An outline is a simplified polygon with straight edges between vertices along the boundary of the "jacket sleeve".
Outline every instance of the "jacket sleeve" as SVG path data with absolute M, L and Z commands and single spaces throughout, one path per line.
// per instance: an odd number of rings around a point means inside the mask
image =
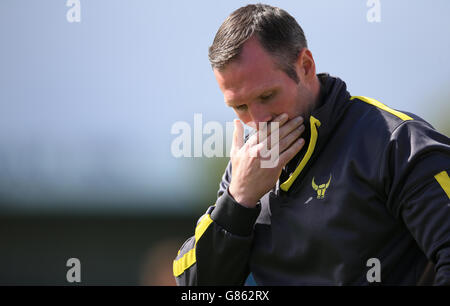
M 419 120 L 403 122 L 392 134 L 390 143 L 389 176 L 389 195 L 387 205 L 394 215 L 402 219 L 404 223 L 428 258 L 435 266 L 435 285 L 450 285 L 450 181 L 449 177 L 450 171 L 450 142 L 449 138 L 439 133 L 426 123 Z
M 228 192 L 228 188 L 231 177 L 231 163 L 229 163 L 220 184 L 216 203 L 208 208 L 205 214 L 198 220 L 195 230 L 195 234 L 184 243 L 178 253 L 173 263 L 173 270 L 177 285 L 243 285 L 249 273 L 248 268 L 248 262 L 253 235 L 253 228 L 260 211 L 260 203 L 254 208 L 246 208 L 235 201 Z

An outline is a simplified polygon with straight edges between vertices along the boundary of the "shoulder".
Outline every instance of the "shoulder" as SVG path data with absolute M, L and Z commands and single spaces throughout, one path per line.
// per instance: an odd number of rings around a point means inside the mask
M 396 110 L 381 102 L 375 99 L 363 96 L 351 96 L 349 103 L 351 104 L 349 108 L 353 118 L 357 121 L 360 127 L 375 129 L 379 133 L 386 133 L 386 135 L 395 135 L 401 130 L 410 130 L 414 131 L 425 130 L 434 130 L 434 128 L 426 121 L 413 113 Z

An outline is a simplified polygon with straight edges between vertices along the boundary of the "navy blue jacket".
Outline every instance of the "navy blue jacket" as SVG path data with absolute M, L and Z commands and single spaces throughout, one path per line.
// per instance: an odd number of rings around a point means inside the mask
M 450 139 L 439 133 L 429 124 L 413 114 L 396 111 L 373 99 L 362 97 L 351 97 L 343 80 L 326 75 L 319 75 L 322 85 L 323 96 L 319 105 L 311 114 L 307 123 L 309 140 L 301 151 L 285 168 L 276 186 L 261 198 L 256 208 L 246 208 L 235 201 L 228 193 L 227 189 L 231 180 L 232 171 L 230 162 L 223 176 L 215 205 L 208 208 L 197 224 L 194 235 L 184 243 L 174 261 L 174 274 L 179 285 L 242 285 L 251 272 L 257 285 L 364 285 L 368 284 L 417 285 L 429 261 L 435 265 L 435 284 L 450 284 Z M 373 273 L 379 278 L 373 282 Z M 372 264 L 375 258 L 380 265 Z

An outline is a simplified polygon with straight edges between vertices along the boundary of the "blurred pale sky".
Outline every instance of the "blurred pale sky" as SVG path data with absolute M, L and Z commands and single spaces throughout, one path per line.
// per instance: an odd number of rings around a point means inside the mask
M 188 210 L 184 202 L 196 199 L 201 191 L 194 187 L 199 179 L 186 165 L 186 161 L 172 157 L 170 145 L 176 136 L 170 133 L 172 125 L 179 120 L 193 124 L 194 113 L 201 113 L 204 121 L 233 121 L 234 114 L 224 103 L 208 62 L 207 51 L 220 24 L 234 10 L 250 2 L 244 1 L 157 1 L 81 0 L 81 22 L 69 23 L 66 18 L 67 8 L 65 0 L 1 0 L 0 8 L 0 200 L 7 199 L 12 206 L 4 206 L 0 209 L 42 210 L 43 201 L 60 210 L 94 209 L 152 211 L 168 209 L 180 211 Z M 301 1 L 268 1 L 267 3 L 284 9 L 294 16 L 303 28 L 319 72 L 328 72 L 343 79 L 352 95 L 363 95 L 375 98 L 394 108 L 413 112 L 434 124 L 433 118 L 440 110 L 449 111 L 449 101 L 444 99 L 438 104 L 439 97 L 450 97 L 450 17 L 450 0 L 381 1 L 381 22 L 368 23 L 366 16 L 369 9 L 366 0 L 329 0 Z

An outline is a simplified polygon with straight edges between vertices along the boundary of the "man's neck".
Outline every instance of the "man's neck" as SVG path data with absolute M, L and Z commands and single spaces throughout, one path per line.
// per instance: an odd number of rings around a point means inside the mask
M 319 108 L 324 104 L 325 100 L 326 93 L 325 84 L 324 85 L 326 76 L 321 76 L 323 77 L 318 77 L 319 87 L 319 92 L 316 98 L 315 106 L 314 109 L 318 109 Z
M 323 103 L 324 98 L 325 94 L 325 89 L 321 81 L 318 76 L 316 76 L 312 87 L 312 95 L 311 99 L 312 103 L 310 103 L 310 104 L 307 111 L 304 115 L 305 120 L 309 119 L 310 116 L 313 111 L 321 106 Z

